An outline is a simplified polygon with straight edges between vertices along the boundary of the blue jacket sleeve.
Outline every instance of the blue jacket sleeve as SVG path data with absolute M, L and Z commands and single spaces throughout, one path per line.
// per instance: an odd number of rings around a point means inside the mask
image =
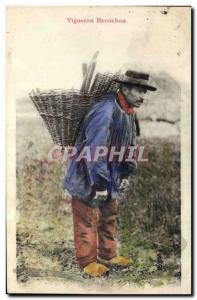
M 110 145 L 111 140 L 110 127 L 112 120 L 112 112 L 111 107 L 104 104 L 105 105 L 98 105 L 91 113 L 87 115 L 85 122 L 85 146 L 90 146 L 91 157 L 91 161 L 85 160 L 86 169 L 90 182 L 90 184 L 95 190 L 99 191 L 106 190 L 110 184 L 111 178 L 107 159 L 107 155 L 99 157 L 97 161 L 93 161 L 94 156 L 96 149 L 96 147 L 101 146 L 105 146 L 108 150 Z

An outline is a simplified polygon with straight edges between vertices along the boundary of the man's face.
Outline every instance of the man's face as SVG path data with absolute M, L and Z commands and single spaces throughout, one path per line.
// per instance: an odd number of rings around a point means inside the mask
M 148 91 L 143 87 L 133 86 L 130 87 L 124 86 L 122 87 L 122 91 L 125 97 L 127 102 L 128 102 L 131 107 L 137 107 L 138 109 L 143 102 L 145 97 L 145 93 Z

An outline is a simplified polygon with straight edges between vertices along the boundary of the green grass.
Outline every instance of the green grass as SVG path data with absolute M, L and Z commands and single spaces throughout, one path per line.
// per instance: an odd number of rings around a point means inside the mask
M 141 144 L 148 143 L 149 163 L 141 163 L 138 168 L 138 173 L 136 177 L 130 178 L 130 186 L 128 191 L 120 196 L 120 212 L 118 222 L 119 227 L 120 253 L 129 257 L 133 260 L 133 264 L 123 272 L 119 270 L 111 270 L 108 279 L 108 283 L 133 284 L 140 286 L 147 284 L 155 286 L 171 283 L 179 282 L 181 270 L 180 263 L 180 164 L 179 141 L 152 139 L 151 141 L 141 140 Z M 41 277 L 45 280 L 52 276 L 57 279 L 78 281 L 85 283 L 91 281 L 82 274 L 75 263 L 71 209 L 69 204 L 65 202 L 63 192 L 61 188 L 61 183 L 64 172 L 64 166 L 60 163 L 48 162 L 44 156 L 37 155 L 36 144 L 28 142 L 22 153 L 18 150 L 17 161 L 17 211 L 18 215 L 17 228 L 17 265 L 16 274 L 19 282 L 25 282 L 34 277 Z

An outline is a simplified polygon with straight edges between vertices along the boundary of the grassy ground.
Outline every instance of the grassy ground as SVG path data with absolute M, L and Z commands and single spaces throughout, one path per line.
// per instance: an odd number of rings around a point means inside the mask
M 159 286 L 167 283 L 173 284 L 179 282 L 181 276 L 180 257 L 180 164 L 179 141 L 175 140 L 163 139 L 164 140 L 154 139 L 148 141 L 144 140 L 140 143 L 148 143 L 149 155 L 149 162 L 140 164 L 136 178 L 130 178 L 130 189 L 125 193 L 120 195 L 119 237 L 120 241 L 120 253 L 128 256 L 133 260 L 133 264 L 123 272 L 119 270 L 111 270 L 108 279 L 108 285 L 116 283 L 123 284 L 135 284 L 140 287 L 146 285 Z M 18 215 L 17 226 L 17 267 L 16 271 L 18 282 L 28 282 L 34 277 L 46 280 L 52 277 L 56 280 L 81 282 L 88 285 L 96 280 L 84 277 L 76 265 L 74 255 L 72 217 L 69 203 L 65 203 L 63 192 L 60 187 L 65 167 L 60 163 L 49 162 L 45 157 L 38 157 L 35 144 L 31 142 L 24 143 L 23 152 L 21 146 L 17 154 L 17 211 Z M 97 284 L 101 284 L 107 279 L 96 279 Z

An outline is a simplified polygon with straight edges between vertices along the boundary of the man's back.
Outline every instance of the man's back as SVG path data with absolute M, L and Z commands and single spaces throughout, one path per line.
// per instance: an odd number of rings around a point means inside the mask
M 108 148 L 108 150 L 115 146 L 117 150 L 121 145 L 126 147 L 135 144 L 136 131 L 135 124 L 135 117 L 134 113 L 128 114 L 120 107 L 116 94 L 107 94 L 90 108 L 85 117 L 79 133 L 75 143 L 75 146 L 79 152 L 83 151 L 84 147 L 89 147 L 91 155 L 97 146 L 101 147 L 103 146 Z M 124 161 L 122 162 L 115 161 L 109 162 L 106 157 L 100 157 L 98 161 L 88 161 L 84 158 L 78 162 L 75 155 L 69 160 L 68 171 L 63 182 L 63 188 L 68 190 L 71 194 L 81 198 L 82 199 L 86 199 L 92 192 L 95 185 L 99 186 L 101 190 L 106 188 L 114 197 L 119 191 L 120 180 L 124 177 L 129 175 L 128 165 Z

